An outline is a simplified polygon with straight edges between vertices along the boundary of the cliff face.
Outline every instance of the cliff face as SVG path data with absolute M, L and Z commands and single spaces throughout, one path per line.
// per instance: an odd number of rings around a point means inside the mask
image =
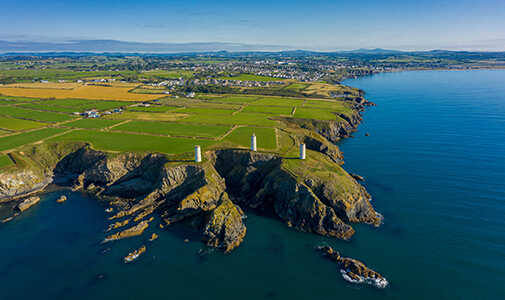
M 61 158 L 51 171 L 49 167 L 38 173 L 27 170 L 12 174 L 2 174 L 0 178 L 10 178 L 3 181 L 1 191 L 6 195 L 13 195 L 43 183 L 54 181 L 58 184 L 89 192 L 107 200 L 118 208 L 118 213 L 109 218 L 122 226 L 113 226 L 113 230 L 121 228 L 115 235 L 122 236 L 121 232 L 136 232 L 136 227 L 154 213 L 159 214 L 167 225 L 186 220 L 201 229 L 203 241 L 208 245 L 230 251 L 241 243 L 246 233 L 246 227 L 243 221 L 244 213 L 241 208 L 256 209 L 277 217 L 288 225 L 300 230 L 348 240 L 355 233 L 350 222 L 380 223 L 380 215 L 374 211 L 369 201 L 370 197 L 362 187 L 326 154 L 313 160 L 282 159 L 279 155 L 239 150 L 221 150 L 206 153 L 208 160 L 198 164 L 191 162 L 169 162 L 163 154 L 107 154 L 83 145 Z M 23 178 L 23 183 L 17 182 L 12 178 Z
M 338 115 L 336 121 L 308 119 L 283 118 L 282 121 L 288 125 L 292 125 L 315 132 L 326 138 L 329 142 L 335 143 L 342 138 L 349 137 L 356 129 L 362 119 L 359 113 L 357 112 L 349 116 L 344 114 Z

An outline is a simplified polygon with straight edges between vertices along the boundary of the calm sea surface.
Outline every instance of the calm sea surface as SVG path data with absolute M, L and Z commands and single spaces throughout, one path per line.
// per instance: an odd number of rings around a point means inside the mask
M 384 74 L 348 81 L 349 85 L 363 89 L 378 106 L 367 110 L 363 123 L 354 137 L 339 144 L 345 156 L 347 170 L 363 175 L 375 207 L 385 218 L 383 226 L 377 229 L 364 225 L 355 226 L 357 232 L 352 241 L 346 242 L 294 231 L 278 221 L 257 216 L 250 212 L 247 221 L 248 232 L 244 243 L 230 255 L 204 249 L 197 233 L 177 224 L 162 233 L 153 225 L 148 233 L 156 231 L 161 236 L 138 261 L 129 265 L 122 264 L 122 259 L 129 251 L 146 243 L 147 236 L 100 245 L 106 227 L 104 207 L 95 200 L 67 191 L 54 192 L 44 196 L 41 203 L 10 223 L 0 225 L 0 299 L 275 299 L 355 299 L 372 297 L 382 299 L 505 299 L 505 71 L 479 71 L 430 71 Z M 383 290 L 350 284 L 343 281 L 335 265 L 323 259 L 313 251 L 314 245 L 328 243 L 346 255 L 362 260 L 390 280 L 390 286 Z M 61 205 L 54 202 L 60 194 L 68 194 L 69 200 Z M 0 207 L 0 215 L 6 211 Z

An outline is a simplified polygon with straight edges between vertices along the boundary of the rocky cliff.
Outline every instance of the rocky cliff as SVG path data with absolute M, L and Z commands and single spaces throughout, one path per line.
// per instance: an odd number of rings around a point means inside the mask
M 79 145 L 58 153 L 46 154 L 52 159 L 46 159 L 43 168 L 33 171 L 34 167 L 25 168 L 17 173 L 2 174 L 7 180 L 2 182 L 3 195 L 11 195 L 24 191 L 28 191 L 38 184 L 52 182 L 91 193 L 108 201 L 117 208 L 117 213 L 110 217 L 115 236 L 131 236 L 143 222 L 153 214 L 159 215 L 167 225 L 187 220 L 201 230 L 203 240 L 207 245 L 230 251 L 241 243 L 246 234 L 243 209 L 255 209 L 266 213 L 299 230 L 348 240 L 354 233 L 351 222 L 380 223 L 380 216 L 373 209 L 369 201 L 370 197 L 363 188 L 324 152 L 325 147 L 320 147 L 322 154 L 313 153 L 314 158 L 305 161 L 283 158 L 277 154 L 228 149 L 207 152 L 205 161 L 198 164 L 191 162 L 170 162 L 165 155 L 132 153 L 112 154 L 94 150 L 88 145 Z M 30 173 L 30 181 L 22 184 L 12 180 Z M 44 152 L 62 148 L 57 146 L 44 146 Z M 32 149 L 35 154 L 42 149 Z

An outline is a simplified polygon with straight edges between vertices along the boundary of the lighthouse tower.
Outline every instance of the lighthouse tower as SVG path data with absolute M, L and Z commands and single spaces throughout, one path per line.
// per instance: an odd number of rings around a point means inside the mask
M 257 151 L 257 141 L 256 136 L 253 132 L 253 135 L 251 137 L 251 145 L 250 147 L 251 151 Z
M 202 161 L 201 154 L 201 148 L 198 144 L 196 147 L 195 145 L 195 162 L 197 162 L 197 163 Z
M 306 156 L 306 146 L 303 142 L 301 145 L 300 143 L 299 155 L 299 159 L 304 160 L 305 160 Z

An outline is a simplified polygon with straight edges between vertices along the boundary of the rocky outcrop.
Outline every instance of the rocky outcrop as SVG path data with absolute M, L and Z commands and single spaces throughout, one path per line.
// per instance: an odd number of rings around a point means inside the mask
M 315 132 L 326 138 L 329 142 L 335 143 L 342 138 L 349 137 L 356 129 L 362 119 L 359 113 L 355 113 L 350 116 L 344 114 L 340 114 L 337 116 L 337 120 L 333 121 L 327 120 L 303 119 L 291 118 L 281 118 L 281 120 L 289 125 L 292 125 Z
M 124 230 L 113 234 L 108 236 L 104 239 L 103 243 L 121 239 L 140 235 L 144 232 L 144 230 L 148 228 L 149 224 L 147 221 L 142 221 L 144 222 L 141 222 L 136 225 Z
M 335 251 L 332 247 L 328 246 L 319 246 L 315 248 L 324 254 L 328 258 L 336 263 L 339 267 L 343 278 L 347 281 L 353 283 L 364 283 L 372 285 L 378 288 L 384 288 L 390 283 L 382 275 L 375 271 L 369 268 L 363 263 L 355 259 L 346 257 L 342 257 L 339 252 Z
M 246 233 L 243 208 L 257 209 L 278 218 L 290 226 L 302 231 L 345 239 L 349 239 L 355 232 L 349 223 L 360 222 L 380 224 L 380 215 L 375 212 L 369 201 L 370 197 L 363 187 L 339 166 L 341 155 L 337 148 L 319 134 L 308 134 L 301 129 L 302 134 L 296 138 L 304 137 L 309 149 L 315 151 L 304 161 L 281 158 L 280 155 L 229 149 L 206 153 L 207 161 L 197 164 L 190 162 L 168 162 L 167 157 L 160 154 L 134 154 L 130 153 L 112 154 L 94 150 L 85 144 L 64 156 L 58 161 L 45 164 L 54 165 L 54 169 L 45 168 L 41 174 L 50 174 L 56 183 L 99 196 L 113 206 L 117 212 L 109 218 L 113 222 L 106 231 L 113 231 L 132 223 L 132 227 L 109 235 L 103 241 L 110 241 L 142 234 L 155 213 L 161 217 L 165 225 L 186 221 L 201 230 L 203 240 L 208 246 L 220 248 L 228 252 L 241 244 Z
M 290 226 L 302 231 L 312 232 L 328 236 L 332 236 L 348 240 L 354 233 L 352 227 L 343 221 L 357 222 L 380 223 L 380 217 L 373 209 L 369 201 L 370 196 L 366 192 L 363 187 L 342 170 L 343 174 L 335 174 L 329 171 L 322 176 L 314 173 L 304 174 L 296 174 L 297 170 L 291 169 L 283 165 L 283 160 L 274 155 L 236 150 L 224 150 L 216 152 L 216 169 L 226 181 L 227 191 L 233 201 L 242 205 L 272 212 Z
M 20 211 L 18 212 L 23 212 L 25 211 L 36 204 L 40 202 L 40 197 L 36 197 L 36 196 L 34 197 L 30 197 L 24 200 L 16 206 L 16 210 Z
M 18 198 L 23 197 L 36 192 L 43 190 L 47 185 L 51 183 L 52 179 L 43 174 L 38 173 L 28 169 L 29 170 L 15 170 L 0 174 L 0 203 L 4 201 L 11 201 Z
M 229 199 L 225 192 L 223 193 L 220 204 L 215 209 L 211 211 L 207 218 L 203 232 L 205 241 L 208 246 L 224 249 L 227 252 L 231 251 L 241 243 L 246 234 L 246 228 L 242 220 L 244 216 L 243 211 Z

